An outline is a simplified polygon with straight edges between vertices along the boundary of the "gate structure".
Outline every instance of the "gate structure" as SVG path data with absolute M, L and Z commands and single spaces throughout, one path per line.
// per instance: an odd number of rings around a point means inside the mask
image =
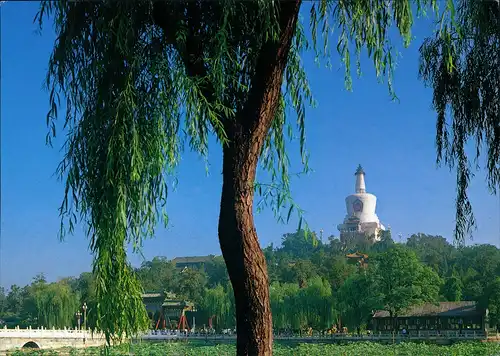
M 164 329 L 173 329 L 182 330 L 189 329 L 189 325 L 185 313 L 189 311 L 195 311 L 194 304 L 191 302 L 176 298 L 175 294 L 158 292 L 143 293 L 143 300 L 154 330 Z

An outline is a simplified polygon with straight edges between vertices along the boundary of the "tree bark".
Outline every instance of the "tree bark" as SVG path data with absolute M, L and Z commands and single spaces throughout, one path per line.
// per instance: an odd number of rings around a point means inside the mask
M 233 287 L 236 305 L 237 355 L 265 356 L 272 355 L 272 320 L 269 297 L 269 287 L 266 262 L 258 241 L 253 219 L 254 182 L 257 164 L 264 142 L 276 113 L 280 97 L 283 77 L 296 27 L 301 0 L 282 0 L 279 4 L 280 8 L 279 13 L 280 37 L 278 41 L 270 41 L 261 48 L 257 61 L 255 72 L 251 82 L 251 88 L 241 111 L 237 113 L 236 119 L 224 121 L 225 131 L 230 143 L 223 147 L 223 182 L 219 223 L 219 240 L 222 252 Z M 190 49 L 178 50 L 185 64 L 188 75 L 193 77 L 206 78 L 206 67 L 202 64 L 200 52 L 202 44 L 192 33 L 186 42 L 190 45 Z M 171 3 L 159 1 L 154 3 L 153 19 L 163 29 L 168 43 L 175 43 L 175 18 L 171 18 L 173 11 Z M 193 26 L 199 25 L 195 18 L 196 10 L 194 3 L 190 3 L 186 9 Z M 212 82 L 202 88 L 205 97 L 211 102 L 214 93 Z
M 242 111 L 238 113 L 236 120 L 227 122 L 225 127 L 230 143 L 223 147 L 223 181 L 219 222 L 219 241 L 233 287 L 236 307 L 237 347 L 237 355 L 265 356 L 272 355 L 273 333 L 269 294 L 269 284 L 265 257 L 260 247 L 253 218 L 254 184 L 258 160 L 266 137 L 273 121 L 280 98 L 283 76 L 296 26 L 301 0 L 281 2 L 280 17 L 281 34 L 279 42 L 268 43 L 261 49 L 249 95 Z

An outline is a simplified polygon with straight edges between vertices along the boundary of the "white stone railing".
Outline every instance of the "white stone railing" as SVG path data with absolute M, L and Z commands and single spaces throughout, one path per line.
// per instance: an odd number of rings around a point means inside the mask
M 474 339 L 485 339 L 486 335 L 484 331 L 467 330 L 463 330 L 461 334 L 459 331 L 446 331 L 438 333 L 435 331 L 425 331 L 415 332 L 408 335 L 403 335 L 399 333 L 394 334 L 389 332 L 384 333 L 380 332 L 368 335 L 364 334 L 360 335 L 354 334 L 341 333 L 328 335 L 301 336 L 297 335 L 289 336 L 274 334 L 274 340 L 314 340 L 318 341 L 325 340 L 338 339 L 354 341 L 376 341 L 396 339 L 399 340 L 414 340 L 447 339 L 462 339 L 467 340 Z M 172 332 L 150 331 L 137 337 L 143 340 L 159 340 L 190 339 L 228 340 L 236 338 L 236 335 L 211 334 L 191 333 L 188 334 Z
M 90 330 L 66 329 L 49 329 L 43 328 L 32 329 L 34 328 L 21 329 L 17 327 L 13 329 L 9 329 L 6 327 L 0 329 L 0 338 L 50 338 L 73 339 L 100 339 L 104 338 L 104 333 L 94 332 Z

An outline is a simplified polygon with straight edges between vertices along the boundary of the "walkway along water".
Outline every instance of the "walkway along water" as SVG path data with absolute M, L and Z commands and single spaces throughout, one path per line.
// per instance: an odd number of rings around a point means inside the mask
M 423 341 L 441 344 L 449 344 L 461 341 L 485 341 L 489 338 L 492 342 L 497 339 L 500 341 L 500 337 L 496 335 L 489 337 L 483 332 L 469 331 L 464 331 L 461 333 L 458 331 L 449 331 L 437 333 L 436 331 L 423 331 L 410 335 L 404 336 L 400 334 L 384 333 L 380 333 L 369 335 L 341 334 L 342 333 L 322 336 L 301 337 L 297 336 L 286 336 L 274 335 L 274 341 L 287 341 L 297 343 L 331 343 L 354 342 L 370 342 L 393 343 L 415 341 Z M 235 335 L 214 335 L 192 334 L 164 334 L 153 331 L 133 340 L 136 341 L 149 341 L 156 342 L 181 340 L 186 341 L 191 340 L 212 342 L 217 343 L 233 342 L 237 339 Z

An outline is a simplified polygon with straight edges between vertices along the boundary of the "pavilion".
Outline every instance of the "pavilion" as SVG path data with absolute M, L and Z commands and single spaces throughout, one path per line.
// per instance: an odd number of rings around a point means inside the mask
M 195 310 L 193 302 L 182 300 L 176 297 L 174 293 L 150 292 L 145 292 L 142 296 L 148 316 L 152 323 L 154 329 L 170 329 L 173 321 L 179 329 L 183 326 L 188 324 L 184 313 Z
M 459 301 L 457 302 L 449 302 L 429 303 L 413 306 L 402 312 L 392 320 L 388 311 L 384 310 L 380 310 L 375 312 L 372 317 L 372 326 L 374 331 L 384 332 L 393 330 L 393 324 L 395 330 L 400 331 L 405 329 L 410 333 L 423 330 L 448 331 L 479 331 L 483 332 L 488 328 L 487 321 L 488 310 L 481 308 L 473 301 Z

